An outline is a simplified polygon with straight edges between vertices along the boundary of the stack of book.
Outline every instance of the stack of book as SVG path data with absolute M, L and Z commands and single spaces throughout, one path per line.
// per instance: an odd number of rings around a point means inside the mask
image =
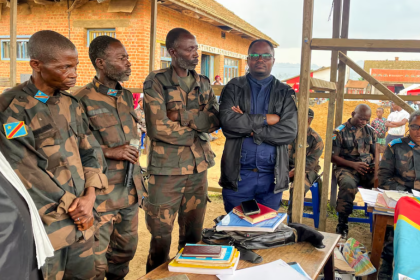
M 180 250 L 176 257 L 169 263 L 168 268 L 171 272 L 193 273 L 198 274 L 221 275 L 233 275 L 239 262 L 240 254 L 235 247 L 231 246 L 202 245 L 200 244 L 187 244 L 184 248 Z
M 216 231 L 238 231 L 261 232 L 274 232 L 277 227 L 287 218 L 287 213 L 277 213 L 277 211 L 260 204 L 258 204 L 261 213 L 248 216 L 244 215 L 241 206 L 236 207 L 219 222 L 216 226 Z
M 373 213 L 376 214 L 380 214 L 385 215 L 394 216 L 396 204 L 401 197 L 408 196 L 413 196 L 410 194 L 405 192 L 389 191 L 385 191 L 382 193 L 378 194 Z

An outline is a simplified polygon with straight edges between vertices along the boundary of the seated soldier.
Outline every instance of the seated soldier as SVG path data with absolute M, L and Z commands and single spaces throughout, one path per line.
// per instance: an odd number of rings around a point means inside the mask
M 368 123 L 371 116 L 371 110 L 369 106 L 365 104 L 359 104 L 352 113 L 352 117 L 345 123 L 336 128 L 333 135 L 333 140 L 332 161 L 335 165 L 335 174 L 339 188 L 337 205 L 336 209 L 339 214 L 339 221 L 336 229 L 336 233 L 341 234 L 343 238 L 346 238 L 348 233 L 348 216 L 352 213 L 354 200 L 359 186 L 371 189 L 373 185 L 374 176 L 373 169 L 368 166 L 374 162 L 375 151 L 376 135 L 375 131 Z
M 409 118 L 409 136 L 401 138 L 395 139 L 388 144 L 380 164 L 378 177 L 379 181 L 379 188 L 389 190 L 394 190 L 410 192 L 413 189 L 420 190 L 420 173 L 415 171 L 415 163 L 420 163 L 420 111 L 414 111 Z M 382 262 L 379 274 L 378 279 L 383 280 L 388 279 L 392 279 L 393 249 L 393 228 L 391 227 L 388 233 L 388 240 L 385 244 L 382 256 Z
M 310 127 L 312 121 L 314 117 L 314 113 L 312 109 L 308 109 L 308 129 L 307 134 L 306 157 L 306 163 L 305 170 L 306 174 L 305 181 L 305 195 L 315 181 L 318 176 L 318 173 L 320 169 L 319 163 L 319 159 L 322 154 L 324 147 L 323 141 L 316 131 Z M 294 180 L 295 166 L 296 147 L 297 137 L 294 142 L 289 145 L 289 176 L 291 183 Z M 293 183 L 290 189 L 290 194 L 288 210 L 289 222 L 292 222 L 292 211 L 293 189 Z

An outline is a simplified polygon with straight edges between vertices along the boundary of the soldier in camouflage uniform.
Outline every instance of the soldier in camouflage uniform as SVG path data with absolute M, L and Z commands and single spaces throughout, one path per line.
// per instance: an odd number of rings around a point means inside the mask
M 119 40 L 108 36 L 99 36 L 90 43 L 89 50 L 89 55 L 97 74 L 93 81 L 80 89 L 74 94 L 81 102 L 89 119 L 89 127 L 100 144 L 106 159 L 108 167 L 107 175 L 109 184 L 107 191 L 98 191 L 95 206 L 101 218 L 96 235 L 99 239 L 95 247 L 95 263 L 97 279 L 122 279 L 129 273 L 129 262 L 135 255 L 138 239 L 138 207 L 145 195 L 145 191 L 138 161 L 139 157 L 138 149 L 129 145 L 130 140 L 139 138 L 137 131 L 137 116 L 134 111 L 132 92 L 121 87 L 119 81 L 127 81 L 131 73 L 131 64 L 128 59 L 128 55 L 124 47 Z M 134 164 L 133 175 L 133 183 L 129 186 L 124 185 L 128 163 Z
M 100 146 L 87 126 L 88 121 L 83 109 L 75 98 L 64 91 L 75 85 L 77 74 L 78 55 L 75 47 L 67 38 L 53 31 L 39 31 L 30 38 L 28 45 L 31 66 L 33 70 L 30 80 L 14 88 L 0 96 L 0 121 L 2 129 L 0 135 L 0 149 L 24 184 L 35 203 L 55 251 L 54 256 L 47 259 L 42 271 L 44 279 L 91 279 L 95 276 L 93 248 L 94 243 L 93 208 L 95 200 L 95 190 L 105 190 L 107 186 L 107 179 L 103 172 L 106 166 Z
M 305 183 L 305 196 L 317 177 L 319 172 L 321 168 L 319 164 L 319 159 L 323 152 L 324 146 L 322 139 L 315 130 L 310 127 L 312 121 L 314 117 L 314 113 L 312 109 L 309 108 L 308 113 L 308 127 L 307 136 L 306 159 L 306 165 L 305 170 L 306 174 Z M 295 170 L 295 166 L 296 146 L 297 139 L 289 145 L 289 177 L 291 182 L 293 182 Z M 292 222 L 292 212 L 293 190 L 293 183 L 290 189 L 289 205 L 288 210 L 289 222 Z
M 338 198 L 336 210 L 339 214 L 339 222 L 335 231 L 340 234 L 345 238 L 348 232 L 348 216 L 352 213 L 354 200 L 359 186 L 370 189 L 373 187 L 373 183 L 374 177 L 373 168 L 369 168 L 369 164 L 374 163 L 376 136 L 375 130 L 368 124 L 371 116 L 371 110 L 369 106 L 364 104 L 359 104 L 352 113 L 352 117 L 345 123 L 334 129 L 333 140 L 332 161 L 335 165 L 335 174 L 339 188 Z
M 169 32 L 166 39 L 166 45 L 172 58 L 172 64 L 170 68 L 160 70 L 150 73 L 144 84 L 144 103 L 147 131 L 151 141 L 148 158 L 148 172 L 151 176 L 148 182 L 149 197 L 145 202 L 146 220 L 147 226 L 152 236 L 147 264 L 147 273 L 168 260 L 173 226 L 177 213 L 179 214 L 178 222 L 180 227 L 179 248 L 183 247 L 186 243 L 195 243 L 201 241 L 201 233 L 207 201 L 207 169 L 213 166 L 215 154 L 211 151 L 209 134 L 219 128 L 218 111 L 218 104 L 208 78 L 197 74 L 194 70 L 198 62 L 198 47 L 195 37 L 188 30 L 177 28 Z
M 379 187 L 382 189 L 410 192 L 414 189 L 420 191 L 420 170 L 415 166 L 420 166 L 420 111 L 414 111 L 409 118 L 409 136 L 401 138 L 395 139 L 388 144 L 380 163 L 378 178 L 379 182 Z M 393 226 L 387 229 L 387 235 L 382 254 L 382 260 L 378 275 L 378 280 L 391 280 L 393 273 Z

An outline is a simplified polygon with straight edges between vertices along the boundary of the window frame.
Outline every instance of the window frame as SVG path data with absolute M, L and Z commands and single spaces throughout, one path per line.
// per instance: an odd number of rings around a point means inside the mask
M 115 34 L 116 35 L 112 38 L 117 38 L 116 33 L 116 28 L 88 28 L 86 29 L 87 31 L 86 35 L 87 43 L 87 47 L 89 47 L 91 41 L 90 40 L 90 33 L 93 32 L 103 31 L 104 32 L 108 31 L 109 32 L 114 32 Z M 92 40 L 95 39 L 94 37 Z
M 9 42 L 10 45 L 11 38 L 10 40 L 10 36 L 0 36 L 0 57 L 1 61 L 10 61 L 10 58 L 5 58 L 4 56 L 4 52 L 3 43 L 5 42 Z M 28 42 L 31 36 L 32 35 L 18 35 L 16 41 L 17 42 Z M 30 61 L 29 55 L 28 54 L 28 58 L 16 58 L 17 61 Z M 27 53 L 27 48 L 26 51 Z M 17 49 L 16 50 L 17 52 Z M 10 50 L 9 51 L 10 53 Z
M 169 64 L 170 66 L 172 62 L 172 58 L 170 57 L 166 57 L 161 55 L 163 47 L 164 48 L 165 48 L 168 53 L 169 55 L 169 53 L 166 48 L 166 45 L 161 44 L 159 50 L 160 58 L 159 62 L 159 66 L 162 67 L 162 62 L 167 62 L 171 63 Z M 163 69 L 165 68 L 161 68 L 159 69 Z

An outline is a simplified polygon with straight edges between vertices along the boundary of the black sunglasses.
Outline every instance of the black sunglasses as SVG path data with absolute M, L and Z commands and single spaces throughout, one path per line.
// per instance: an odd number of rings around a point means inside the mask
M 420 129 L 420 126 L 416 124 L 413 124 L 409 125 L 409 127 L 410 129 L 415 131 Z
M 250 59 L 250 60 L 254 61 L 258 61 L 261 56 L 262 60 L 267 61 L 271 60 L 273 57 L 273 55 L 268 53 L 262 54 L 252 53 L 248 55 Z

